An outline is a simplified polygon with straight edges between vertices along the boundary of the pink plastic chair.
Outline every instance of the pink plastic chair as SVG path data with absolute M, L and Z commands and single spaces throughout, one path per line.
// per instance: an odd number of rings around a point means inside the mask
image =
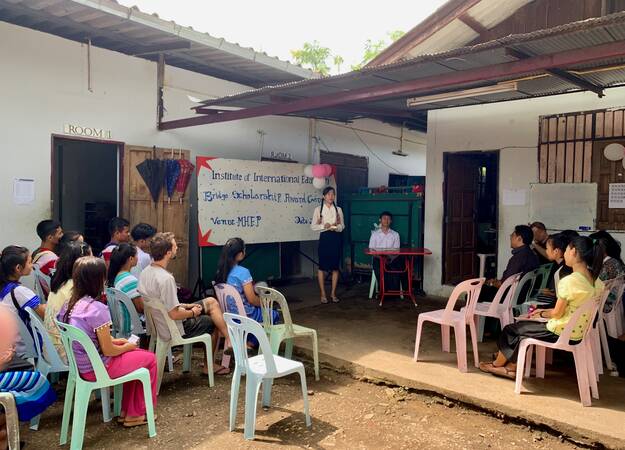
M 523 376 L 529 376 L 529 361 L 531 361 L 531 346 L 536 346 L 536 376 L 544 379 L 546 349 L 561 350 L 573 353 L 576 370 L 581 402 L 583 406 L 591 406 L 591 391 L 594 398 L 599 399 L 592 349 L 592 338 L 589 334 L 593 327 L 591 326 L 597 316 L 598 309 L 602 301 L 602 295 L 588 301 L 578 308 L 572 316 L 555 344 L 531 338 L 523 339 L 520 344 L 517 361 L 515 388 L 515 394 L 521 394 Z M 569 344 L 570 335 L 584 313 L 589 316 L 581 342 L 575 345 Z
M 450 353 L 450 327 L 454 327 L 458 368 L 462 372 L 467 372 L 466 328 L 467 324 L 470 329 L 475 367 L 479 367 L 479 358 L 477 346 L 477 336 L 474 315 L 475 307 L 482 287 L 486 278 L 478 278 L 464 281 L 455 287 L 448 301 L 445 309 L 438 310 L 419 314 L 418 318 L 415 347 L 414 360 L 418 361 L 418 356 L 423 323 L 427 321 L 441 325 L 442 340 L 442 350 Z M 466 293 L 466 308 L 462 311 L 455 311 L 454 307 L 462 293 Z
M 478 342 L 482 342 L 483 337 L 485 317 L 497 318 L 500 322 L 501 328 L 513 322 L 512 301 L 514 297 L 520 281 L 522 273 L 508 277 L 502 284 L 498 290 L 492 302 L 475 303 L 474 320 L 477 325 Z M 460 310 L 465 310 L 466 306 Z
M 238 291 L 233 286 L 223 283 L 214 285 L 215 294 L 223 313 L 229 312 L 235 314 L 241 315 L 245 317 L 246 315 L 242 299 Z M 215 330 L 215 339 L 217 343 L 217 349 L 219 348 L 220 338 L 224 338 L 224 343 L 221 364 L 224 367 L 229 367 L 231 358 L 231 356 L 224 353 L 226 349 L 231 347 L 230 339 L 229 336 L 221 336 L 218 330 Z M 237 311 L 228 311 L 227 296 L 234 298 L 237 307 Z

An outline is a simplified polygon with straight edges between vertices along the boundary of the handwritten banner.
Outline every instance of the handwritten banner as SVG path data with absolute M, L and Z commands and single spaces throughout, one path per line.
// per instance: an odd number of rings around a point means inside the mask
M 198 216 L 199 246 L 223 245 L 229 238 L 240 237 L 247 243 L 259 243 L 316 240 L 320 234 L 311 230 L 310 225 L 314 209 L 321 201 L 321 192 L 312 185 L 313 179 L 304 175 L 304 164 L 250 161 L 197 156 Z M 335 186 L 333 176 L 330 183 Z

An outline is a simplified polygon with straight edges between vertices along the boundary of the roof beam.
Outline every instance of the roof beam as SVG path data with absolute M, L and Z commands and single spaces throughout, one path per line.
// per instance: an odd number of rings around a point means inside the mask
M 168 44 L 157 45 L 147 46 L 138 53 L 131 54 L 131 56 L 139 57 L 154 54 L 167 53 L 175 51 L 185 50 L 189 50 L 191 47 L 191 42 L 187 41 L 183 41 L 181 42 L 175 42 Z
M 599 98 L 604 97 L 603 88 L 563 69 L 557 68 L 552 68 L 550 69 L 544 70 L 544 72 L 568 82 L 578 87 L 583 90 L 587 90 L 596 93 Z M 530 55 L 518 50 L 510 48 L 506 48 L 506 54 L 520 60 L 525 60 L 532 57 Z
M 484 34 L 489 30 L 477 20 L 468 14 L 468 12 L 466 12 L 461 15 L 457 18 L 461 21 L 475 32 L 480 35 Z
M 477 83 L 492 82 L 502 79 L 526 75 L 530 73 L 621 57 L 625 56 L 625 41 L 618 41 L 587 48 L 575 49 L 552 54 L 536 56 L 525 59 L 473 69 L 400 82 L 394 84 L 356 89 L 347 92 L 330 94 L 298 100 L 282 104 L 274 104 L 227 112 L 214 115 L 167 121 L 160 124 L 159 129 L 164 130 L 271 115 L 279 115 L 332 107 L 352 103 L 402 97 L 409 95 L 414 96 L 434 90 L 453 90 Z

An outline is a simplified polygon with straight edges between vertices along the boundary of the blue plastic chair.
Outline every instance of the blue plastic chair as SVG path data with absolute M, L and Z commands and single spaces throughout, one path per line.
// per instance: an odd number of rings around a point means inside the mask
M 229 430 L 234 432 L 236 417 L 241 376 L 246 375 L 245 414 L 244 437 L 249 440 L 254 439 L 257 401 L 260 385 L 263 384 L 263 396 L 262 401 L 263 407 L 270 407 L 271 391 L 273 379 L 296 373 L 299 373 L 304 405 L 305 422 L 307 427 L 311 427 L 311 419 L 309 413 L 307 388 L 304 367 L 302 363 L 281 357 L 273 354 L 265 331 L 260 324 L 252 319 L 235 314 L 225 313 L 223 318 L 226 322 L 235 357 L 235 368 L 232 380 L 231 389 L 229 424 Z M 259 342 L 260 354 L 248 358 L 246 342 L 249 334 L 253 335 Z
M 125 382 L 134 381 L 140 381 L 143 386 L 149 437 L 156 437 L 156 431 L 151 391 L 150 375 L 148 369 L 140 368 L 126 375 L 113 379 L 108 374 L 99 354 L 90 338 L 81 330 L 73 326 L 54 320 L 59 328 L 62 341 L 68 358 L 69 368 L 69 373 L 66 390 L 60 439 L 60 445 L 64 445 L 67 441 L 70 416 L 73 408 L 73 418 L 70 450 L 81 449 L 83 445 L 86 417 L 89 399 L 93 390 L 114 387 L 114 415 L 118 417 L 121 413 L 122 386 Z M 83 347 L 88 357 L 96 377 L 96 381 L 92 382 L 82 379 L 79 373 L 73 348 L 74 342 Z

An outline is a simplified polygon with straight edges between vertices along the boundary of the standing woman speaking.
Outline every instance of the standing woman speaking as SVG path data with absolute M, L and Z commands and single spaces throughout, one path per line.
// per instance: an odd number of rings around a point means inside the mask
M 325 272 L 332 272 L 332 282 L 331 301 L 338 304 L 339 300 L 336 294 L 336 289 L 338 282 L 340 261 L 340 257 L 342 242 L 342 232 L 344 228 L 344 216 L 341 208 L 336 206 L 335 201 L 336 192 L 333 187 L 328 186 L 323 191 L 323 198 L 320 206 L 315 208 L 311 225 L 312 230 L 321 232 L 319 240 L 318 251 L 319 258 L 318 279 L 321 295 L 321 303 L 328 303 L 325 288 Z

